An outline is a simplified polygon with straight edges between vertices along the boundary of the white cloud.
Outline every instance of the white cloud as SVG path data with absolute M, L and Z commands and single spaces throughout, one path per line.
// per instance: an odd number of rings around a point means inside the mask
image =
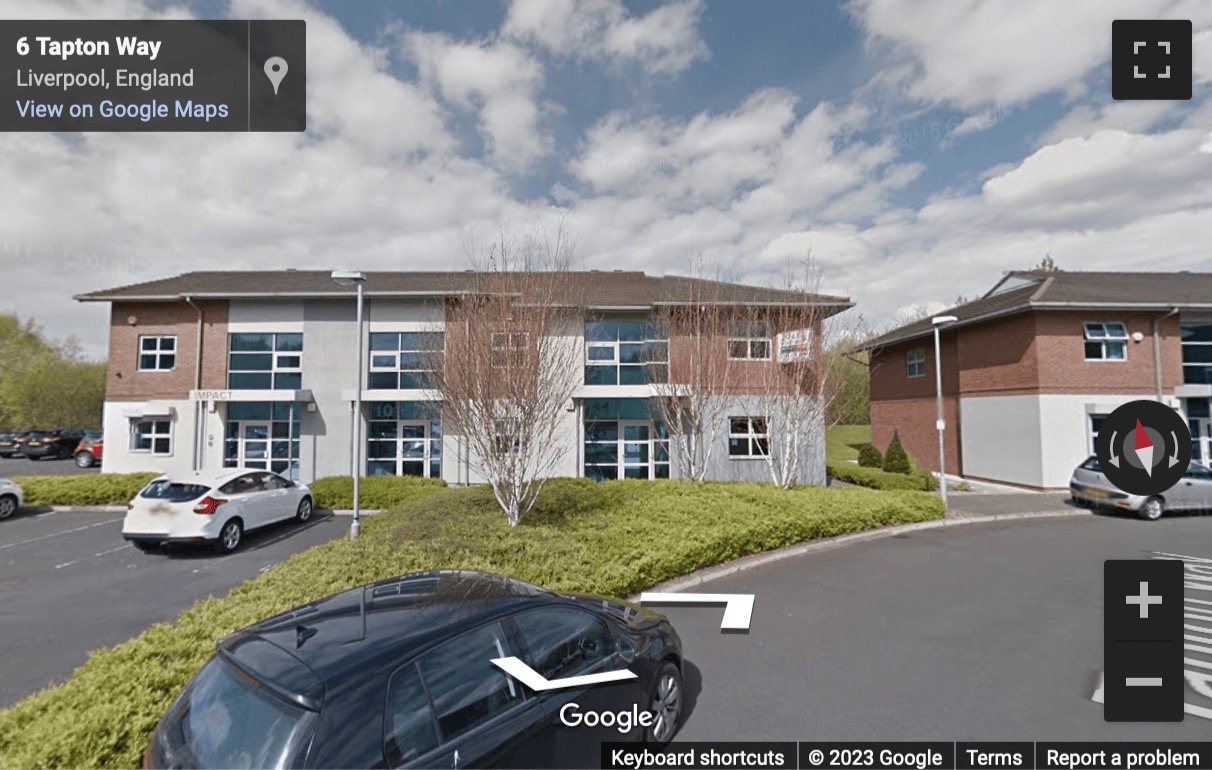
M 635 63 L 654 74 L 668 75 L 680 73 L 709 53 L 698 35 L 697 26 L 702 10 L 702 0 L 683 0 L 659 6 L 641 16 L 631 16 L 621 0 L 513 0 L 501 33 L 507 39 L 537 45 L 556 55 L 587 60 L 602 60 L 616 64 Z

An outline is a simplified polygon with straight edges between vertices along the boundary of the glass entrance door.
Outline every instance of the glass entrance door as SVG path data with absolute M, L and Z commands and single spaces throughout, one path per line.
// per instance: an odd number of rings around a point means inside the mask
M 436 432 L 432 422 L 424 420 L 371 420 L 368 444 L 367 475 L 405 475 L 425 477 L 440 477 L 440 436 Z
M 620 421 L 619 463 L 622 469 L 622 478 L 652 479 L 652 443 L 650 422 L 646 421 Z
M 266 421 L 241 421 L 228 421 L 225 444 L 225 466 L 230 466 L 263 469 L 269 469 L 269 449 L 271 433 L 271 423 Z

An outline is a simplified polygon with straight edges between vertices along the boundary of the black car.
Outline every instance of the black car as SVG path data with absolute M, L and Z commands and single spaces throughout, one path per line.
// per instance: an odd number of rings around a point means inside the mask
M 510 578 L 467 571 L 433 571 L 406 575 L 346 591 L 247 627 L 218 642 L 216 654 L 202 667 L 157 725 L 144 760 L 147 767 L 204 768 L 567 767 L 599 767 L 601 742 L 637 741 L 663 745 L 677 732 L 683 706 L 682 647 L 677 633 L 662 614 L 616 599 L 557 593 Z M 548 680 L 626 669 L 636 678 L 565 689 L 532 690 L 491 661 L 514 656 Z
M 67 458 L 72 456 L 83 437 L 83 431 L 38 431 L 32 432 L 18 448 L 20 453 L 31 460 L 54 458 Z
M 30 434 L 30 431 L 18 431 L 14 432 L 7 432 L 0 434 L 0 457 L 9 458 L 16 456 L 20 453 L 20 447 Z

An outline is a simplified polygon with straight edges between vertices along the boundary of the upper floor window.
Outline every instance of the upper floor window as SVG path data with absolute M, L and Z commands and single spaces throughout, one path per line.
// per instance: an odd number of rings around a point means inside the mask
M 589 385 L 639 385 L 668 382 L 668 334 L 663 323 L 655 319 L 647 321 L 588 321 L 585 326 L 586 358 L 584 384 Z
M 444 332 L 377 332 L 370 334 L 370 369 L 368 379 L 368 389 L 404 390 L 430 388 L 430 374 L 433 367 L 441 363 L 444 347 Z
M 1212 384 L 1212 321 L 1205 322 L 1181 322 L 1182 353 L 1184 384 Z
M 1084 326 L 1084 340 L 1085 360 L 1090 361 L 1106 360 L 1111 361 L 1121 361 L 1126 360 L 1126 344 L 1128 337 L 1126 326 L 1120 322 L 1086 322 Z
M 529 332 L 509 332 L 502 331 L 491 333 L 491 366 L 500 368 L 518 366 L 528 366 L 530 361 L 530 339 Z
M 175 369 L 176 355 L 176 336 L 168 335 L 145 335 L 139 337 L 139 348 L 138 371 L 170 371 Z
M 735 360 L 769 360 L 771 355 L 771 337 L 768 324 L 764 321 L 756 320 L 741 320 L 732 322 L 729 327 L 727 341 L 729 358 Z
M 228 388 L 266 390 L 299 389 L 302 385 L 302 365 L 303 335 L 299 333 L 234 333 L 229 335 Z
M 926 359 L 925 350 L 922 346 L 908 350 L 906 353 L 906 372 L 908 377 L 920 377 L 926 375 Z

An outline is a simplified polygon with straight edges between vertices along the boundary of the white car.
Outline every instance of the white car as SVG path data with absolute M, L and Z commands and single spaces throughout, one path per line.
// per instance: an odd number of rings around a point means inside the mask
M 141 550 L 147 551 L 168 543 L 210 543 L 221 553 L 231 553 L 240 546 L 244 532 L 292 518 L 305 523 L 315 510 L 310 488 L 268 471 L 249 469 L 226 469 L 211 475 L 198 474 L 164 475 L 153 480 L 129 503 L 122 530 L 123 537 Z
M 5 478 L 0 478 L 0 519 L 5 519 L 11 517 L 23 504 L 23 490 L 17 483 Z

